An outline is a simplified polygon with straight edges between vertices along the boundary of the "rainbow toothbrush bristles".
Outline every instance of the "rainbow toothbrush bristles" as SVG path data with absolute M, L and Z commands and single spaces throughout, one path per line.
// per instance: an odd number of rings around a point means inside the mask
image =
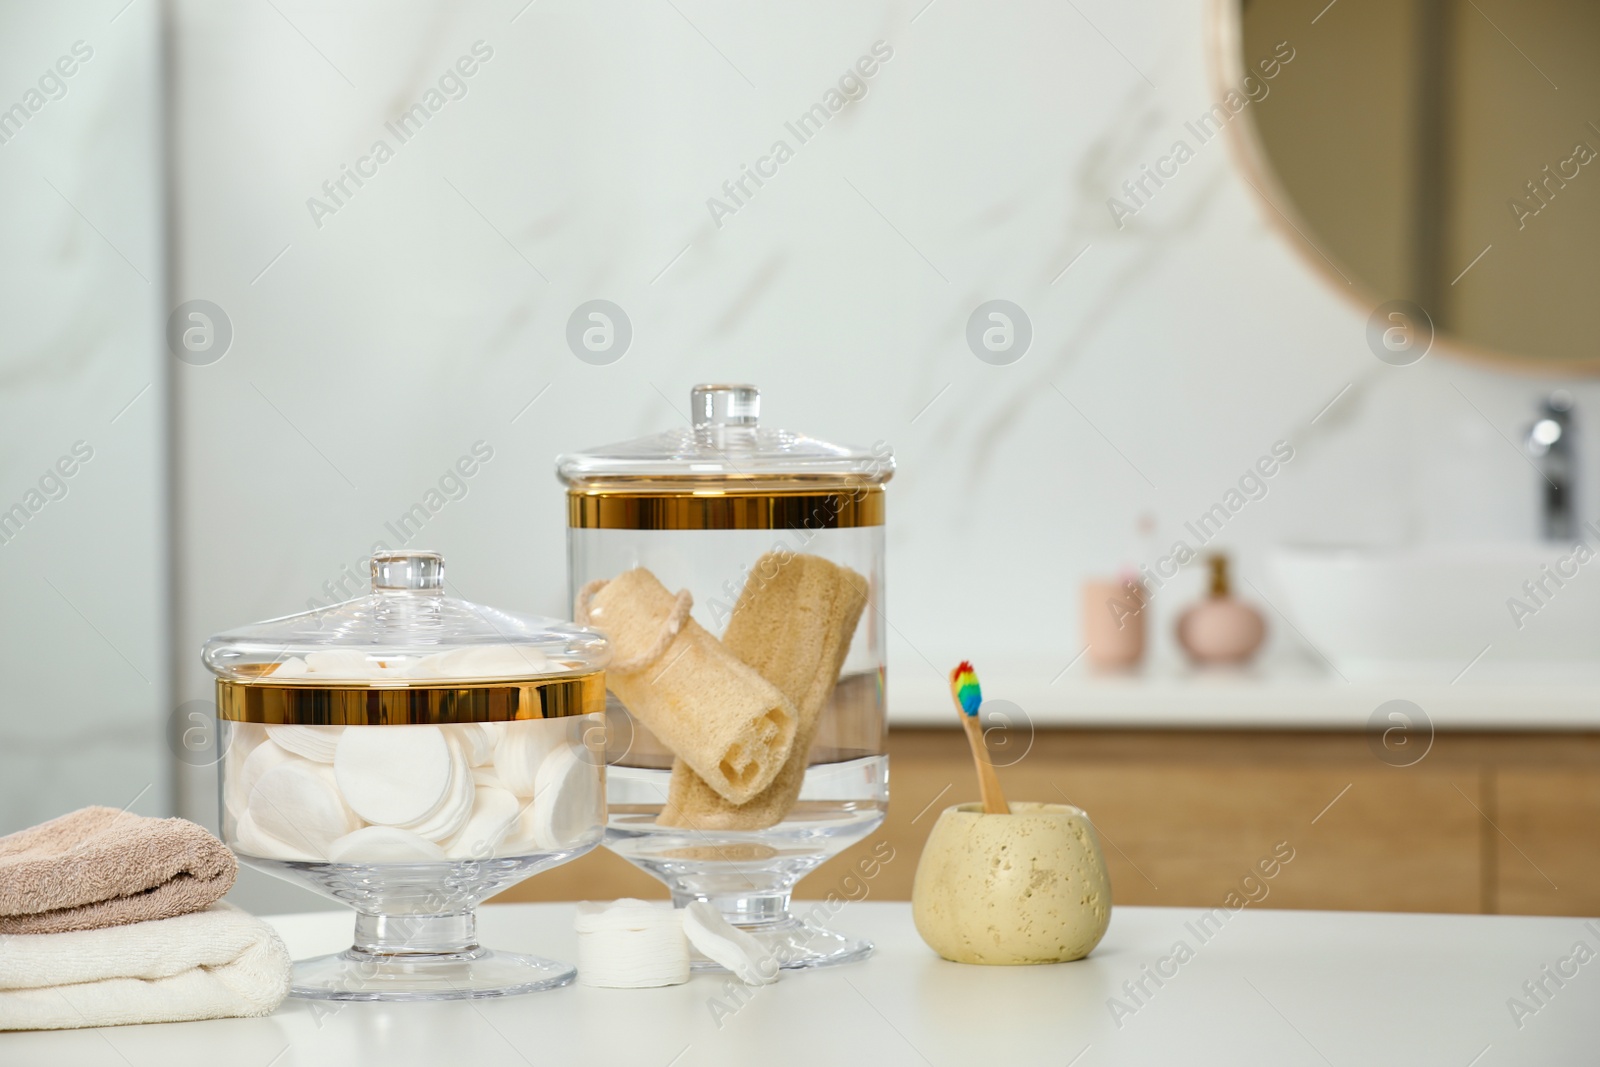
M 1010 812 L 986 749 L 981 722 L 978 715 L 983 698 L 976 672 L 970 661 L 962 661 L 950 674 L 950 686 L 953 699 L 962 717 L 963 729 L 974 757 L 985 814 L 1004 815 Z
M 962 661 L 951 673 L 951 689 L 962 712 L 968 716 L 976 715 L 982 702 L 981 688 L 975 670 L 970 662 Z

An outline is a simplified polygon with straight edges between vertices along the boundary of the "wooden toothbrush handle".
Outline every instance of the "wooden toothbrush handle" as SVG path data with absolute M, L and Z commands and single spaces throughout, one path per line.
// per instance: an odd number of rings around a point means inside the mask
M 975 760 L 984 810 L 986 814 L 1011 814 L 988 754 L 980 723 L 976 715 L 962 715 L 963 723 Z

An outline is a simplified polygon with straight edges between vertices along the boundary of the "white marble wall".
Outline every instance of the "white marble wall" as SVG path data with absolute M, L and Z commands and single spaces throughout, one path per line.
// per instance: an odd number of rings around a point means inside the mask
M 1546 383 L 1497 376 L 1433 358 L 1405 370 L 1378 364 L 1364 341 L 1365 312 L 1332 295 L 1274 230 L 1220 138 L 1204 146 L 1125 228 L 1114 226 L 1105 202 L 1210 104 L 1199 2 L 977 4 L 963 0 L 768 5 L 568 2 L 219 4 L 180 0 L 173 6 L 175 302 L 205 298 L 226 310 L 234 341 L 218 363 L 175 367 L 178 697 L 204 697 L 209 682 L 193 653 L 213 630 L 299 609 L 363 555 L 477 441 L 495 456 L 411 543 L 444 550 L 458 594 L 515 609 L 562 613 L 565 589 L 562 496 L 550 469 L 555 453 L 677 424 L 694 381 L 748 379 L 763 387 L 767 420 L 838 441 L 892 441 L 901 465 L 890 495 L 891 674 L 929 679 L 963 656 L 1048 679 L 1078 653 L 1077 590 L 1083 577 L 1147 560 L 1281 438 L 1297 456 L 1221 539 L 1259 585 L 1263 549 L 1282 540 L 1389 542 L 1532 535 L 1535 476 L 1506 443 Z M 1030 351 L 1009 367 L 980 363 L 963 340 L 972 309 L 997 297 L 1023 306 L 1035 332 Z M 563 341 L 572 309 L 599 297 L 623 306 L 635 331 L 630 351 L 609 367 L 580 362 Z M 890 51 L 854 99 L 803 145 L 786 127 L 880 41 Z M 706 203 L 781 138 L 794 154 L 730 216 Z M 459 63 L 472 70 L 405 141 L 387 127 Z M 1175 604 L 1201 588 L 1194 573 L 1156 610 L 1163 635 Z M 209 812 L 209 781 L 189 777 L 184 810 Z M 348 165 L 368 174 L 334 200 L 322 189 Z M 381 138 L 393 157 L 363 163 Z
M 491 442 L 497 458 L 429 526 L 424 540 L 447 551 L 463 594 L 552 613 L 563 606 L 560 495 L 549 470 L 555 452 L 674 424 L 692 381 L 736 376 L 763 386 L 768 419 L 832 438 L 893 441 L 902 465 L 892 493 L 892 603 L 904 669 L 1005 649 L 1046 668 L 1077 649 L 1073 603 L 1080 577 L 1144 557 L 1137 516 L 1153 515 L 1163 544 L 1280 437 L 1295 443 L 1297 460 L 1226 533 L 1249 575 L 1260 547 L 1279 539 L 1360 540 L 1531 532 L 1533 474 L 1451 386 L 1455 385 L 1507 431 L 1524 420 L 1539 386 L 1432 359 L 1410 370 L 1379 365 L 1363 343 L 1364 314 L 1332 297 L 1276 235 L 1220 140 L 1209 143 L 1125 229 L 1114 228 L 1104 202 L 1208 103 L 1198 4 L 972 6 L 808 5 L 758 11 L 714 5 L 510 3 L 466 5 L 177 5 L 176 300 L 201 296 L 227 309 L 236 337 L 223 361 L 178 375 L 182 640 L 187 648 L 217 627 L 299 607 L 356 558 L 476 440 Z M 719 229 L 705 201 L 786 133 L 785 126 L 880 39 L 894 50 L 855 100 Z M 992 296 L 1022 304 L 1036 331 L 1028 356 L 1006 368 L 979 363 L 961 336 L 970 310 Z M 608 368 L 580 363 L 562 341 L 568 313 L 595 296 L 619 302 L 634 323 L 632 350 Z M 493 54 L 410 142 L 384 128 L 480 40 Z M 382 137 L 396 150 L 336 212 L 315 218 L 307 202 Z M 1313 428 L 1308 422 L 1349 382 L 1357 385 Z
M 164 431 L 169 422 L 165 357 L 160 349 L 166 241 L 162 223 L 159 9 L 113 3 L 11 4 L 0 7 L 0 321 L 0 571 L 5 609 L 0 615 L 0 667 L 8 681 L 0 707 L 0 834 L 90 803 L 164 815 L 172 806 L 171 772 L 163 733 L 170 708 Z

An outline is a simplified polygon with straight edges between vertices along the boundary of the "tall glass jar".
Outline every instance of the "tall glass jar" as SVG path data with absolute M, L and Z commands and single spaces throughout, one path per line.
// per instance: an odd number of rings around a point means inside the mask
M 691 392 L 692 427 L 561 456 L 557 473 L 568 489 L 569 572 L 576 619 L 604 632 L 613 645 L 608 674 L 608 847 L 666 883 L 679 907 L 694 899 L 714 902 L 728 919 L 759 938 L 783 967 L 817 966 L 863 958 L 873 946 L 790 913 L 794 883 L 825 860 L 871 833 L 883 821 L 888 799 L 885 704 L 884 487 L 895 469 L 889 447 L 846 448 L 759 424 L 759 392 L 749 385 L 700 385 Z
M 567 984 L 576 973 L 570 964 L 485 948 L 476 939 L 475 908 L 483 899 L 538 872 L 574 858 L 600 843 L 604 816 L 604 639 L 594 631 L 556 620 L 519 616 L 445 596 L 443 560 L 436 553 L 408 552 L 374 556 L 370 596 L 216 635 L 204 646 L 203 661 L 216 676 L 222 838 L 247 864 L 353 906 L 358 916 L 350 950 L 295 963 L 291 991 L 298 997 L 339 1000 L 418 1000 L 501 996 Z

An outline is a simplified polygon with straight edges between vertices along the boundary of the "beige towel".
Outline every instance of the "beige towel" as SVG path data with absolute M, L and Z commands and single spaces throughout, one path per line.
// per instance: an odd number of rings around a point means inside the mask
M 203 911 L 161 920 L 92 930 L 6 937 L 0 954 L 0 1030 L 56 1029 L 268 1015 L 284 1000 L 290 988 L 290 959 L 286 948 L 271 926 L 230 905 L 218 903 Z
M 750 800 L 733 805 L 706 784 L 683 759 L 674 762 L 668 798 L 656 821 L 662 825 L 714 830 L 759 830 L 775 825 L 790 813 L 799 797 L 823 709 L 831 699 L 867 599 L 868 580 L 851 569 L 810 554 L 767 553 L 756 562 L 736 604 L 722 643 L 727 649 L 777 687 L 796 706 L 799 722 L 791 752 L 771 785 Z
M 236 881 L 237 861 L 229 849 L 202 827 L 184 819 L 144 817 L 106 807 L 88 807 L 0 839 L 0 934 L 51 934 L 163 919 L 203 909 L 222 897 Z

